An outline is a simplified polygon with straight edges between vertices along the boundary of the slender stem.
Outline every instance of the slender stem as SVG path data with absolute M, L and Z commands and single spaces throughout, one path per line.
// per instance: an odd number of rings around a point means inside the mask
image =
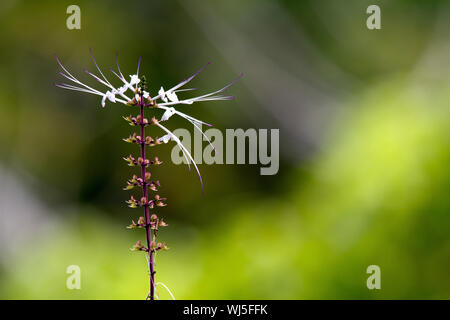
M 151 249 L 152 236 L 151 231 L 149 210 L 149 206 L 145 204 L 144 209 L 146 225 L 145 229 L 146 231 L 146 236 L 149 258 L 148 262 L 150 275 L 150 292 L 149 296 L 150 300 L 154 300 L 154 288 L 155 290 L 154 281 L 154 272 L 153 249 Z M 144 115 L 144 104 L 142 95 L 141 94 L 140 105 L 140 117 L 141 115 L 140 134 L 142 143 L 141 144 L 141 156 L 144 161 L 146 159 L 145 154 L 145 124 L 143 123 Z M 142 178 L 144 182 L 143 185 L 143 196 L 148 203 L 148 192 L 146 176 L 146 166 L 142 164 L 141 169 Z

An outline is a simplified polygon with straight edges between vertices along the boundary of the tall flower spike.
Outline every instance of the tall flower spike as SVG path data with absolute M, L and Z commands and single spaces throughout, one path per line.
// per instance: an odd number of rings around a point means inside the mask
M 210 93 L 187 99 L 180 99 L 176 93 L 197 90 L 193 88 L 182 88 L 199 74 L 209 63 L 189 77 L 165 92 L 162 86 L 157 95 L 152 98 L 147 90 L 145 77 L 139 78 L 141 59 L 139 57 L 136 74 L 129 75 L 129 82 L 120 69 L 117 52 L 116 56 L 117 74 L 113 69 L 109 69 L 123 84 L 118 87 L 114 86 L 106 77 L 97 63 L 90 48 L 90 53 L 99 75 L 92 73 L 86 69 L 84 71 L 107 89 L 101 90 L 95 89 L 81 82 L 66 69 L 55 55 L 56 60 L 62 70 L 58 73 L 73 84 L 61 83 L 55 85 L 64 89 L 93 94 L 101 97 L 101 104 L 103 108 L 108 101 L 138 108 L 140 112 L 135 116 L 123 117 L 129 124 L 140 129 L 140 132 L 133 133 L 124 141 L 140 145 L 140 155 L 136 158 L 130 155 L 124 159 L 130 166 L 140 168 L 140 176 L 134 174 L 131 179 L 127 180 L 124 190 L 142 189 L 142 195 L 135 198 L 132 194 L 126 202 L 130 208 L 139 208 L 144 210 L 144 215 L 139 218 L 137 223 L 133 222 L 126 228 L 133 229 L 145 229 L 147 248 L 139 240 L 131 249 L 135 251 L 143 251 L 148 254 L 149 282 L 150 287 L 147 299 L 153 300 L 157 297 L 155 281 L 154 261 L 157 251 L 166 250 L 167 246 L 163 243 L 156 241 L 158 228 L 168 225 L 154 213 L 150 215 L 150 210 L 166 206 L 165 199 L 158 195 L 150 196 L 149 192 L 156 192 L 160 186 L 159 180 L 151 180 L 152 176 L 149 167 L 163 163 L 156 156 L 152 161 L 146 154 L 146 149 L 173 140 L 181 150 L 189 168 L 192 162 L 199 177 L 203 194 L 204 188 L 200 172 L 192 156 L 177 137 L 167 128 L 159 122 L 167 122 L 174 115 L 179 116 L 193 124 L 195 129 L 201 132 L 206 139 L 215 150 L 211 142 L 201 129 L 202 124 L 212 126 L 175 109 L 174 106 L 180 104 L 189 104 L 202 101 L 228 100 L 234 97 L 221 94 L 238 79 L 236 79 L 221 89 Z M 145 131 L 148 124 L 153 124 L 165 132 L 164 136 L 158 139 L 147 136 Z M 150 121 L 145 116 L 145 111 L 147 107 L 163 109 L 164 113 L 159 121 L 154 117 Z M 127 90 L 131 91 L 132 98 L 126 95 Z M 158 105 L 157 100 L 163 100 Z

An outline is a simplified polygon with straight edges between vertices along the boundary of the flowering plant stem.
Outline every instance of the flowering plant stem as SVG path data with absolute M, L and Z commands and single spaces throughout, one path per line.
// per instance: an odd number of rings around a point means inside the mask
M 138 240 L 131 250 L 136 251 L 143 251 L 148 253 L 148 263 L 150 282 L 150 288 L 146 299 L 155 300 L 155 255 L 157 251 L 169 249 L 164 243 L 156 243 L 158 228 L 168 225 L 154 213 L 150 215 L 150 209 L 166 206 L 164 199 L 157 194 L 151 200 L 149 196 L 149 189 L 156 192 L 160 185 L 159 181 L 150 180 L 151 174 L 147 167 L 161 164 L 157 156 L 151 161 L 146 154 L 146 146 L 150 147 L 171 141 L 175 142 L 183 153 L 189 168 L 191 162 L 197 171 L 203 191 L 203 183 L 197 166 L 191 154 L 183 145 L 178 137 L 161 123 L 168 121 L 174 114 L 193 124 L 195 129 L 201 132 L 207 141 L 212 145 L 211 142 L 201 129 L 201 124 L 211 125 L 190 116 L 176 109 L 175 106 L 190 105 L 197 102 L 209 101 L 232 100 L 233 96 L 222 95 L 224 91 L 239 79 L 241 75 L 221 89 L 205 94 L 190 98 L 180 99 L 176 93 L 197 90 L 193 88 L 182 88 L 199 74 L 209 63 L 189 77 L 167 90 L 161 87 L 157 95 L 151 96 L 147 89 L 145 76 L 139 77 L 140 59 L 139 60 L 136 74 L 129 75 L 130 81 L 126 80 L 119 67 L 118 56 L 116 56 L 117 72 L 111 69 L 109 70 L 124 84 L 119 87 L 114 86 L 105 76 L 98 65 L 91 51 L 91 57 L 100 75 L 96 75 L 85 69 L 86 73 L 107 88 L 106 92 L 100 91 L 80 81 L 67 70 L 55 55 L 56 60 L 62 70 L 59 74 L 70 83 L 54 83 L 58 87 L 73 91 L 88 93 L 102 97 L 101 102 L 102 107 L 105 107 L 107 101 L 124 104 L 129 107 L 139 108 L 140 112 L 136 117 L 130 116 L 124 118 L 131 126 L 140 126 L 140 135 L 134 133 L 127 138 L 122 139 L 126 142 L 140 145 L 140 156 L 137 160 L 131 155 L 123 159 L 131 166 L 141 166 L 141 177 L 135 175 L 128 180 L 124 190 L 130 190 L 136 187 L 142 187 L 143 195 L 141 199 L 136 199 L 132 196 L 126 203 L 132 208 L 144 207 L 144 216 L 139 217 L 137 224 L 134 220 L 127 228 L 132 229 L 143 228 L 145 231 L 147 248 Z M 153 125 L 165 132 L 164 136 L 155 139 L 146 135 L 145 128 L 149 125 Z M 145 117 L 145 108 L 164 110 L 164 115 L 158 120 L 154 115 L 150 121 Z M 130 91 L 134 95 L 130 98 L 126 93 Z M 161 283 L 168 291 L 172 295 L 165 285 Z
M 150 226 L 149 206 L 144 204 L 145 231 L 146 235 L 147 247 L 149 251 L 148 264 L 150 276 L 150 292 L 148 296 L 149 300 L 154 300 L 154 291 L 155 287 L 154 276 L 155 273 L 154 268 L 154 263 L 153 259 L 154 249 L 151 249 L 152 237 L 151 224 Z M 146 166 L 142 163 L 141 169 L 143 184 L 143 196 L 146 204 L 148 201 L 148 194 L 146 174 Z M 140 133 L 142 138 L 141 147 L 141 157 L 144 161 L 146 160 L 145 143 L 145 124 L 141 121 L 140 126 Z M 141 120 L 145 119 L 144 110 L 144 101 L 141 94 L 140 104 L 139 102 Z

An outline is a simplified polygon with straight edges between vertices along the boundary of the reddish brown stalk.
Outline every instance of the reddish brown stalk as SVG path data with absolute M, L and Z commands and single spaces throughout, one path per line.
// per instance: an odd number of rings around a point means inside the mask
M 145 146 L 145 135 L 144 112 L 144 99 L 141 93 L 139 107 L 140 105 L 140 114 L 141 118 L 140 125 L 141 147 L 141 156 L 144 161 L 141 165 L 141 172 L 143 183 L 142 187 L 143 189 L 143 196 L 145 199 L 144 211 L 145 225 L 146 237 L 148 252 L 149 257 L 148 262 L 150 277 L 150 292 L 148 296 L 149 300 L 154 300 L 154 291 L 155 287 L 154 282 L 154 267 L 153 256 L 154 250 L 151 245 L 152 241 L 151 223 L 150 223 L 148 191 L 146 176 L 146 167 L 145 163 L 146 157 Z

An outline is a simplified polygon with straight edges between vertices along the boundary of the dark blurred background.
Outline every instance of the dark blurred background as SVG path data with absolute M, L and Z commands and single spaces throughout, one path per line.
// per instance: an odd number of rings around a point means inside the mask
M 450 89 L 450 5 L 448 1 L 285 0 L 167 1 L 0 1 L 0 299 L 144 299 L 148 289 L 148 277 L 144 255 L 128 250 L 144 234 L 124 228 L 142 213 L 128 208 L 123 202 L 130 194 L 120 189 L 133 172 L 121 158 L 137 150 L 120 140 L 133 131 L 121 118 L 131 110 L 123 105 L 110 103 L 102 110 L 100 97 L 57 89 L 53 82 L 62 82 L 53 53 L 57 54 L 68 69 L 82 81 L 100 87 L 82 71 L 84 67 L 94 70 L 89 47 L 105 72 L 115 65 L 115 54 L 118 50 L 123 73 L 134 74 L 138 58 L 142 56 L 141 74 L 146 74 L 152 92 L 173 86 L 210 60 L 212 64 L 191 84 L 205 92 L 219 88 L 242 72 L 246 75 L 228 91 L 237 97 L 233 101 L 196 103 L 183 110 L 223 131 L 227 128 L 280 128 L 280 170 L 276 176 L 260 176 L 259 165 L 199 165 L 206 188 L 203 196 L 196 173 L 170 163 L 171 144 L 151 149 L 165 163 L 152 172 L 162 183 L 160 194 L 167 197 L 169 205 L 158 212 L 170 225 L 158 235 L 171 249 L 157 256 L 157 280 L 167 285 L 178 299 L 450 299 L 450 169 Z M 80 265 L 82 278 L 80 291 L 66 289 L 66 266 Z M 81 30 L 66 29 L 66 7 L 76 3 L 81 9 Z M 373 3 L 381 7 L 382 30 L 368 30 L 366 8 Z M 381 290 L 368 290 L 366 268 L 373 264 L 381 267 Z M 193 132 L 192 125 L 174 116 L 168 125 L 172 130 L 183 126 Z M 162 287 L 157 288 L 161 299 L 171 298 Z

